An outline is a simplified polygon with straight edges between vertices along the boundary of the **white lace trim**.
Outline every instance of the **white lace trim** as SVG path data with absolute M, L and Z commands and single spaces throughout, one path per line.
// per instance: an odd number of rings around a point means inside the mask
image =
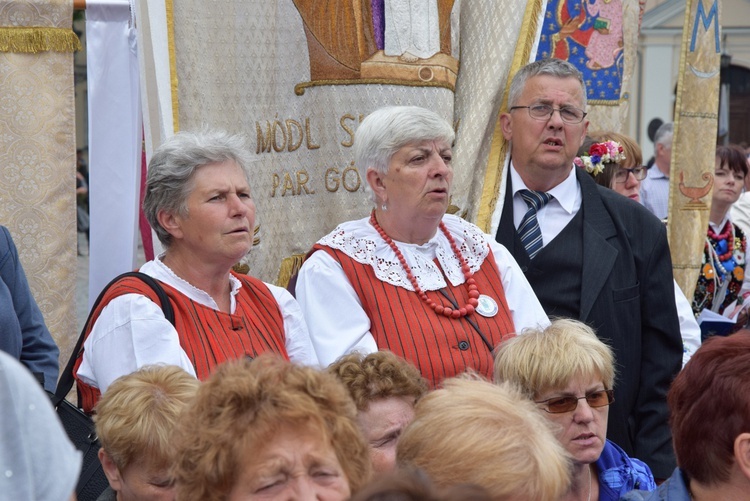
M 146 263 L 141 267 L 140 271 L 149 274 L 173 287 L 193 300 L 218 310 L 218 306 L 213 298 L 206 292 L 196 287 L 187 281 L 175 274 L 173 270 L 162 261 L 167 252 L 164 252 L 155 259 Z M 233 299 L 237 295 L 243 284 L 230 273 L 229 280 L 231 289 L 230 293 Z
M 369 218 L 343 223 L 336 227 L 334 231 L 319 240 L 318 244 L 339 250 L 359 263 L 371 266 L 379 280 L 410 291 L 414 289 L 395 253 L 370 224 Z M 446 287 L 443 271 L 453 286 L 464 284 L 464 276 L 458 259 L 451 248 L 450 243 L 439 228 L 435 236 L 422 246 L 395 241 L 422 290 L 434 291 Z M 472 272 L 477 272 L 489 253 L 489 245 L 483 232 L 476 226 L 456 216 L 445 215 L 443 221 Z M 436 256 L 440 267 L 434 263 Z

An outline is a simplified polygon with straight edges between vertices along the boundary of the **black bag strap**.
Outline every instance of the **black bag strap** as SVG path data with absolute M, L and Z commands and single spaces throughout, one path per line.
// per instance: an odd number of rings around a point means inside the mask
M 76 360 L 83 347 L 85 334 L 93 315 L 109 288 L 125 278 L 131 277 L 139 279 L 151 288 L 157 295 L 159 299 L 161 308 L 166 319 L 174 326 L 175 324 L 175 317 L 172 305 L 165 291 L 157 281 L 148 275 L 137 271 L 123 273 L 116 277 L 105 286 L 97 298 L 92 307 L 67 364 L 60 378 L 55 392 L 52 397 L 52 402 L 55 408 L 63 401 L 72 387 L 75 381 L 73 371 Z

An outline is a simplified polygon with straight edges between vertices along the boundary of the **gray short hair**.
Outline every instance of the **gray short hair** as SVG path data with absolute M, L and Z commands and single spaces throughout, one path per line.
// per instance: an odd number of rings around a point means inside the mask
M 187 199 L 192 189 L 192 179 L 196 170 L 208 164 L 233 161 L 240 166 L 249 182 L 249 165 L 251 161 L 246 148 L 244 137 L 219 130 L 205 129 L 198 132 L 181 131 L 166 140 L 155 151 L 149 164 L 143 206 L 143 210 L 147 219 L 163 246 L 167 249 L 172 242 L 172 236 L 158 223 L 158 214 L 162 211 L 174 214 L 187 215 Z
M 575 66 L 568 62 L 560 59 L 551 58 L 536 61 L 528 64 L 519 70 L 514 76 L 511 82 L 508 97 L 508 108 L 518 105 L 518 102 L 528 80 L 533 77 L 543 75 L 552 76 L 558 78 L 575 78 L 581 84 L 582 92 L 582 104 L 585 112 L 587 101 L 587 95 L 586 86 L 582 74 Z
M 671 146 L 673 138 L 673 122 L 666 122 L 659 127 L 654 135 L 654 144 L 661 144 L 665 146 Z
M 450 123 L 431 110 L 415 106 L 391 106 L 378 109 L 367 116 L 361 123 L 356 132 L 354 148 L 355 162 L 364 180 L 368 168 L 372 168 L 383 174 L 387 173 L 389 163 L 392 157 L 399 149 L 408 144 L 428 140 L 442 140 L 451 145 L 455 138 L 455 133 Z M 368 190 L 370 185 L 364 183 Z

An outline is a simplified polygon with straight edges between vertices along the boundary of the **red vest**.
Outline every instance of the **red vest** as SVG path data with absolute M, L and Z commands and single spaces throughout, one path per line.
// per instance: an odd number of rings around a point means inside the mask
M 275 352 L 287 359 L 283 318 L 279 306 L 268 287 L 258 279 L 242 275 L 234 275 L 243 283 L 236 297 L 236 308 L 234 314 L 225 313 L 193 301 L 169 285 L 160 282 L 171 302 L 175 313 L 175 326 L 181 346 L 191 361 L 198 379 L 205 380 L 215 367 L 225 361 L 246 356 L 255 357 L 264 352 Z M 143 282 L 136 278 L 125 278 L 110 288 L 95 311 L 86 333 L 87 337 L 104 307 L 113 299 L 121 295 L 134 293 L 144 295 L 159 305 L 158 296 Z M 90 412 L 100 397 L 99 389 L 78 380 L 76 376 L 80 400 L 79 404 L 86 412 Z M 76 374 L 83 358 L 83 349 L 77 359 L 73 373 Z
M 359 263 L 341 251 L 324 246 L 315 245 L 313 250 L 324 250 L 340 263 L 346 275 L 362 303 L 363 309 L 371 321 L 370 331 L 380 349 L 390 351 L 414 363 L 421 373 L 433 386 L 437 386 L 442 380 L 459 374 L 471 368 L 491 380 L 493 373 L 493 351 L 503 340 L 515 335 L 515 328 L 508 308 L 500 275 L 491 250 L 480 268 L 474 275 L 479 292 L 494 299 L 498 306 L 498 314 L 488 318 L 475 313 L 459 319 L 449 318 L 434 312 L 415 292 L 383 282 L 377 278 L 371 266 Z M 454 286 L 446 279 L 447 286 L 444 290 L 462 307 L 468 302 L 468 290 L 465 284 Z M 450 306 L 448 300 L 438 291 L 426 291 L 427 296 L 440 305 Z M 486 339 L 486 343 L 469 321 L 474 322 Z

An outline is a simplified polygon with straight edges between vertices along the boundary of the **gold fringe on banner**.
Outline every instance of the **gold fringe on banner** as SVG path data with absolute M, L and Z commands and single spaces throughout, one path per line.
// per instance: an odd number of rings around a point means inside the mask
M 0 52 L 23 53 L 56 52 L 73 52 L 83 49 L 78 37 L 71 29 L 47 27 L 0 27 Z
M 304 262 L 306 254 L 294 254 L 282 260 L 278 277 L 276 283 L 277 286 L 286 288 L 289 282 L 294 275 L 296 275 Z
M 486 232 L 490 231 L 491 219 L 497 203 L 501 185 L 508 145 L 503 135 L 499 114 L 498 116 L 492 138 L 490 151 L 483 186 L 476 224 Z M 523 22 L 503 96 L 501 111 L 506 109 L 510 84 L 515 73 L 529 62 L 532 49 L 536 41 L 539 20 L 544 2 L 537 0 L 528 0 Z

